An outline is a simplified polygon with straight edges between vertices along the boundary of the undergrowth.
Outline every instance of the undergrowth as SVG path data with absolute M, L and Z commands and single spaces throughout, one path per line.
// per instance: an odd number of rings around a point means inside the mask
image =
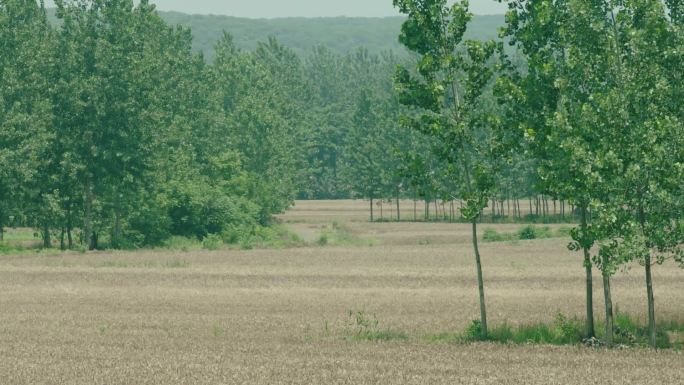
M 570 237 L 571 227 L 563 226 L 554 231 L 549 226 L 542 226 L 528 225 L 523 227 L 522 227 L 516 232 L 499 232 L 490 228 L 485 228 L 483 235 L 483 241 L 488 242 L 497 242 L 510 241 L 527 240 Z
M 506 323 L 489 328 L 487 339 L 482 339 L 482 328 L 479 320 L 474 321 L 463 331 L 459 333 L 447 332 L 426 336 L 427 342 L 452 343 L 467 343 L 479 341 L 519 344 L 574 345 L 582 345 L 585 338 L 585 322 L 577 318 L 569 318 L 559 313 L 552 324 L 541 323 L 527 324 L 513 326 Z M 639 323 L 627 314 L 616 312 L 614 326 L 614 345 L 624 347 L 648 347 L 648 331 L 646 326 Z M 684 346 L 684 322 L 665 321 L 659 324 L 657 328 L 657 347 L 661 349 L 674 349 L 681 350 Z M 603 341 L 605 336 L 603 322 L 597 322 L 596 329 L 598 341 Z

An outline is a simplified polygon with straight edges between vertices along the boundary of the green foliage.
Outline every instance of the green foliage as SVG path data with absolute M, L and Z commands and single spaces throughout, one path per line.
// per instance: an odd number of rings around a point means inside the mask
M 516 232 L 508 232 L 502 233 L 490 228 L 485 228 L 483 235 L 483 241 L 488 242 L 497 242 L 523 240 L 545 239 L 552 238 L 565 238 L 569 237 L 570 228 L 563 226 L 554 231 L 548 226 L 542 226 L 528 225 L 518 229 Z
M 482 322 L 479 320 L 473 320 L 469 326 L 465 330 L 463 338 L 468 341 L 478 341 L 483 339 L 483 331 Z
M 172 250 L 179 250 L 185 252 L 202 249 L 202 244 L 198 239 L 194 238 L 189 238 L 181 236 L 173 236 L 164 241 L 163 247 Z
M 483 233 L 483 241 L 488 242 L 493 242 L 512 241 L 520 238 L 515 235 L 517 234 L 509 233 L 501 233 L 495 230 L 490 228 L 486 228 Z
M 528 225 L 518 230 L 518 238 L 521 240 L 529 240 L 547 238 L 551 238 L 552 236 L 551 229 L 548 227 L 543 227 Z
M 223 244 L 223 240 L 221 236 L 217 234 L 210 234 L 204 238 L 202 242 L 202 247 L 207 250 L 219 250 Z
M 505 343 L 527 344 L 528 343 L 561 345 L 576 344 L 581 343 L 583 330 L 583 325 L 581 321 L 577 320 L 570 320 L 559 312 L 553 325 L 547 325 L 542 323 L 530 325 L 521 325 L 516 327 L 506 324 L 498 325 L 490 330 L 487 340 L 496 342 Z M 460 340 L 464 342 L 477 341 L 481 341 L 481 324 L 477 321 L 473 321 L 463 333 Z
M 410 69 L 404 66 L 398 66 L 395 75 L 395 86 L 400 104 L 407 106 L 408 112 L 402 116 L 401 121 L 405 126 L 433 139 L 434 146 L 432 150 L 438 159 L 443 160 L 445 168 L 442 172 L 453 182 L 442 193 L 448 196 L 460 196 L 465 203 L 460 209 L 462 217 L 471 222 L 479 286 L 482 336 L 486 336 L 487 332 L 484 286 L 476 234 L 477 220 L 494 192 L 495 186 L 497 139 L 492 133 L 496 122 L 493 109 L 483 96 L 490 90 L 495 77 L 496 60 L 495 53 L 503 53 L 503 45 L 492 41 L 484 42 L 464 39 L 466 30 L 473 16 L 469 11 L 467 0 L 449 4 L 444 0 L 394 0 L 392 4 L 409 17 L 402 25 L 399 41 L 417 56 L 417 64 Z

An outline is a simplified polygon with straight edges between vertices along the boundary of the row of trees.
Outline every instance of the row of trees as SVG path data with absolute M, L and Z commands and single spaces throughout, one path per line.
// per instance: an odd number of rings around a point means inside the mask
M 655 347 L 656 335 L 652 267 L 669 259 L 684 263 L 684 191 L 681 183 L 684 178 L 684 103 L 684 27 L 684 4 L 674 0 L 606 0 L 589 2 L 568 0 L 511 0 L 502 35 L 524 57 L 524 66 L 513 65 L 500 44 L 462 40 L 470 18 L 467 0 L 449 6 L 446 0 L 394 0 L 394 5 L 408 16 L 399 39 L 420 58 L 417 68 L 400 68 L 395 76 L 401 102 L 411 108 L 404 119 L 405 125 L 439 140 L 433 150 L 449 167 L 466 203 L 461 215 L 471 220 L 480 296 L 482 335 L 487 337 L 487 318 L 482 270 L 477 241 L 477 218 L 496 189 L 495 177 L 506 171 L 501 162 L 513 162 L 521 154 L 536 166 L 538 192 L 572 202 L 581 214 L 581 222 L 574 231 L 571 249 L 583 252 L 587 289 L 587 336 L 594 337 L 592 266 L 602 271 L 605 302 L 606 342 L 612 344 L 614 322 L 609 278 L 624 264 L 637 262 L 644 267 L 647 296 L 650 344 Z M 489 103 L 488 92 L 498 103 Z

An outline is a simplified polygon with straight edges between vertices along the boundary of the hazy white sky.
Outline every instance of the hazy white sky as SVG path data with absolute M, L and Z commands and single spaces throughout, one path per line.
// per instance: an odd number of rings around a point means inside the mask
M 207 14 L 218 14 L 241 17 L 258 18 L 297 17 L 328 17 L 332 16 L 371 17 L 394 16 L 399 14 L 393 9 L 392 0 L 152 0 L 151 2 L 157 4 L 158 9 L 166 11 L 170 10 L 188 13 Z M 471 12 L 478 14 L 504 14 L 506 5 L 499 4 L 496 0 L 470 0 Z M 54 5 L 53 0 L 47 0 L 45 4 L 49 7 Z

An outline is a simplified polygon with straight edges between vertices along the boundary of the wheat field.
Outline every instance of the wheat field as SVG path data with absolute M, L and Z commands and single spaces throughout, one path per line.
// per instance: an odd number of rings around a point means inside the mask
M 0 255 L 0 384 L 571 384 L 684 384 L 684 353 L 674 350 L 654 351 L 638 348 L 611 351 L 574 346 L 508 345 L 493 343 L 461 344 L 429 341 L 429 335 L 462 331 L 478 314 L 476 279 L 467 224 L 366 223 L 363 202 L 301 202 L 279 219 L 308 244 L 297 247 L 274 249 L 202 251 L 160 251 Z M 584 279 L 580 256 L 566 249 L 567 239 L 555 238 L 543 240 L 483 243 L 482 250 L 490 324 L 552 322 L 558 312 L 574 318 L 584 315 Z M 672 264 L 655 268 L 656 315 L 663 320 L 684 321 L 684 272 Z M 641 268 L 635 266 L 613 278 L 614 302 L 619 309 L 645 322 L 645 293 Z M 405 333 L 405 341 L 363 342 L 345 339 L 350 311 L 372 315 L 380 327 Z M 333 225 L 347 230 L 347 244 L 320 245 L 316 239 Z M 602 310 L 600 278 L 595 275 L 595 314 Z M 517 225 L 482 225 L 502 232 L 515 230 Z

